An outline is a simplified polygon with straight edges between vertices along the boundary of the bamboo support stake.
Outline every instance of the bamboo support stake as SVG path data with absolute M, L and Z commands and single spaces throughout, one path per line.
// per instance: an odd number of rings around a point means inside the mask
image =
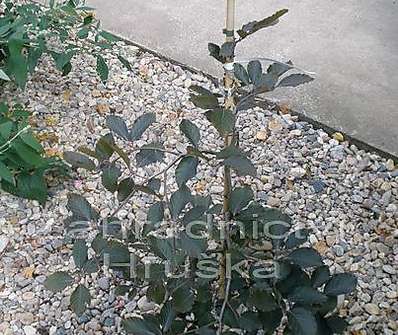
M 232 40 L 233 42 L 234 38 L 233 31 L 234 33 L 235 27 L 235 16 L 236 0 L 227 0 L 227 9 L 226 28 L 227 42 Z M 231 31 L 232 33 L 230 36 Z
M 223 80 L 225 92 L 225 108 L 235 112 L 235 103 L 233 93 L 235 83 L 233 61 L 234 63 L 234 54 L 231 59 L 227 59 L 227 64 L 224 64 L 224 80 Z M 235 14 L 236 0 L 227 0 L 227 12 L 225 33 L 226 37 L 226 42 L 234 42 L 235 40 L 234 36 L 235 24 Z M 224 172 L 224 213 L 228 213 L 229 202 L 229 198 L 231 190 L 231 174 L 229 168 L 225 167 Z M 225 137 L 224 143 L 226 147 L 232 144 L 234 134 L 230 134 Z
M 228 61 L 224 65 L 224 87 L 226 92 L 225 107 L 233 111 L 235 106 L 233 97 L 234 79 L 234 70 L 233 66 L 234 60 L 234 54 L 232 57 L 226 60 Z M 226 12 L 227 12 L 225 33 L 226 37 L 225 42 L 233 43 L 235 42 L 235 38 L 234 34 L 235 30 L 235 16 L 236 0 L 227 0 L 227 7 Z
M 226 240 L 223 241 L 223 252 L 220 263 L 219 294 L 219 298 L 225 300 L 227 295 L 226 288 L 226 254 L 229 248 L 228 243 L 228 233 L 229 235 L 228 223 L 230 219 L 230 213 L 229 208 L 230 196 L 232 188 L 231 173 L 231 168 L 224 166 L 224 181 L 223 204 L 224 219 L 226 224 L 225 229 L 225 236 Z M 235 84 L 234 71 L 234 55 L 231 56 L 224 65 L 224 76 L 223 81 L 225 94 L 224 107 L 229 110 L 235 113 L 236 109 L 234 97 L 234 88 Z M 226 34 L 226 42 L 234 43 L 235 41 L 234 33 L 235 27 L 235 14 L 236 0 L 227 0 L 226 21 L 225 36 Z M 233 143 L 235 130 L 230 134 L 226 135 L 224 139 L 224 146 L 227 147 Z M 222 327 L 222 321 L 223 315 L 220 315 L 220 330 Z

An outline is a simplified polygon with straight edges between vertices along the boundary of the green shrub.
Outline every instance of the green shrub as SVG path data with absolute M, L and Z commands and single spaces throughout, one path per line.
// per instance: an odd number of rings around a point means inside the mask
M 331 274 L 318 252 L 309 246 L 307 239 L 310 233 L 307 229 L 294 230 L 291 219 L 279 210 L 266 207 L 256 200 L 250 185 L 240 185 L 233 182 L 240 176 L 256 177 L 256 169 L 246 153 L 239 146 L 236 125 L 243 104 L 256 95 L 278 87 L 293 86 L 312 81 L 307 74 L 287 74 L 294 67 L 290 64 L 273 63 L 264 72 L 259 61 L 251 61 L 247 67 L 237 64 L 232 66 L 236 44 L 251 34 L 276 22 L 286 11 L 282 11 L 264 20 L 246 25 L 238 32 L 240 39 L 236 42 L 227 31 L 228 39 L 224 46 L 208 45 L 211 55 L 227 65 L 224 79 L 223 96 L 197 86 L 191 87 L 193 104 L 204 110 L 202 115 L 209 121 L 224 141 L 224 145 L 216 150 L 203 147 L 200 129 L 190 120 L 182 120 L 180 130 L 185 136 L 186 153 L 182 154 L 167 150 L 161 143 L 149 143 L 137 148 L 137 141 L 155 120 L 154 114 L 144 114 L 130 126 L 119 116 L 112 115 L 107 118 L 108 134 L 98 139 L 93 148 L 80 147 L 77 152 L 65 152 L 65 159 L 71 166 L 100 172 L 104 188 L 119 201 L 120 206 L 104 219 L 100 218 L 99 212 L 81 195 L 69 194 L 68 205 L 71 215 L 65 222 L 68 236 L 73 238 L 73 257 L 76 268 L 73 273 L 57 272 L 47 278 L 45 286 L 56 293 L 70 286 L 74 287 L 70 300 L 72 308 L 77 315 L 82 315 L 91 302 L 90 290 L 81 280 L 105 266 L 112 268 L 119 284 L 115 290 L 116 294 L 134 297 L 140 289 L 146 288 L 146 298 L 159 306 L 155 311 L 124 319 L 123 326 L 126 332 L 136 335 L 191 334 L 257 334 L 260 330 L 265 334 L 275 334 L 278 328 L 284 329 L 284 334 L 301 334 L 310 335 L 342 333 L 348 324 L 337 315 L 337 296 L 349 294 L 355 289 L 356 279 L 351 273 Z M 193 194 L 189 188 L 198 171 L 198 165 L 213 162 L 224 171 L 222 203 L 208 196 Z M 144 193 L 154 198 L 147 212 L 147 220 L 143 225 L 124 227 L 117 217 L 118 212 L 139 193 Z M 172 156 L 171 163 L 162 170 L 144 180 L 136 178 L 132 164 L 139 169 L 165 160 L 166 155 Z M 94 225 L 98 230 L 95 240 L 86 240 L 83 230 Z M 125 153 L 116 143 L 122 141 L 133 151 Z M 174 172 L 174 186 L 167 176 Z M 148 266 L 145 260 L 147 256 L 152 260 Z
M 9 106 L 1 102 L 0 107 L 0 176 L 1 188 L 6 191 L 17 196 L 38 201 L 43 204 L 47 197 L 48 193 L 45 175 L 53 172 L 64 175 L 66 171 L 66 167 L 59 159 L 54 157 L 50 158 L 45 157 L 43 148 L 33 134 L 29 122 L 29 113 L 23 109 L 21 105 Z
M 64 1 L 50 1 L 50 7 L 44 7 L 33 2 L 21 3 L 0 0 L 0 85 L 10 82 L 20 88 L 25 88 L 29 74 L 33 74 L 39 61 L 45 54 L 52 58 L 57 69 L 65 76 L 72 70 L 72 59 L 79 54 L 88 54 L 96 58 L 96 70 L 102 81 L 107 81 L 109 72 L 109 68 L 102 54 L 104 50 L 111 49 L 116 52 L 115 45 L 119 38 L 99 28 L 101 23 L 96 19 L 92 8 L 85 6 L 85 1 L 72 0 Z M 21 110 L 22 106 L 9 109 L 2 104 L 0 140 L 0 172 L 1 188 L 5 191 L 25 198 L 38 200 L 43 204 L 48 194 L 44 174 L 61 164 L 58 160 L 45 158 L 42 148 L 32 135 L 27 124 L 27 113 Z M 131 70 L 129 62 L 119 55 L 119 59 L 124 66 Z
M 4 12 L 0 18 L 0 80 L 7 81 L 12 81 L 19 87 L 24 88 L 28 79 L 28 75 L 33 73 L 41 57 L 46 54 L 52 57 L 56 67 L 63 75 L 67 75 L 72 69 L 72 59 L 78 54 L 88 54 L 96 57 L 97 61 L 96 69 L 102 81 L 107 81 L 109 70 L 106 62 L 102 55 L 103 50 L 112 49 L 119 38 L 101 29 L 99 22 L 96 18 L 92 8 L 85 6 L 85 1 L 72 0 L 57 2 L 51 0 L 49 8 L 33 3 L 17 4 L 12 1 L 4 1 Z M 119 55 L 120 60 L 126 67 L 130 68 L 128 61 Z

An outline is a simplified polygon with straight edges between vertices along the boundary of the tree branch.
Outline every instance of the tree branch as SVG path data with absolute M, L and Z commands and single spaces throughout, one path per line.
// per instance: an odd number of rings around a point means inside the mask
M 222 334 L 223 324 L 223 320 L 225 312 L 226 306 L 227 306 L 230 292 L 231 278 L 228 278 L 226 286 L 224 302 L 223 303 L 220 314 L 219 321 L 218 331 L 217 334 L 220 335 Z
M 8 148 L 15 139 L 16 139 L 22 134 L 28 131 L 31 127 L 32 126 L 28 125 L 16 133 L 13 137 L 3 144 L 0 148 L 0 154 L 2 154 L 8 150 Z
M 181 155 L 177 158 L 164 169 L 158 173 L 157 173 L 146 179 L 146 180 L 144 183 L 144 184 L 157 177 L 165 173 L 177 163 L 180 159 L 184 157 L 184 155 Z M 116 216 L 116 215 L 131 199 L 134 196 L 135 192 L 134 190 L 125 200 L 123 200 L 122 204 L 121 202 L 117 209 L 115 209 L 111 216 L 112 217 Z
M 170 154 L 177 156 L 180 156 L 181 154 L 177 152 L 164 149 L 156 147 L 148 147 L 150 146 L 146 147 L 135 148 L 131 150 L 133 152 L 145 150 L 151 150 L 158 151 Z

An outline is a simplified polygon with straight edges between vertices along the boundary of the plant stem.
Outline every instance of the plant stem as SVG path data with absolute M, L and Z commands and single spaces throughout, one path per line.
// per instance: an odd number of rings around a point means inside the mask
M 218 330 L 217 334 L 220 335 L 222 334 L 223 324 L 223 320 L 225 312 L 226 307 L 228 303 L 230 290 L 231 280 L 231 278 L 229 278 L 227 282 L 224 301 L 222 306 L 219 319 L 219 323 Z
M 177 335 L 183 335 L 196 333 L 198 330 L 199 329 L 195 328 L 194 329 L 186 331 L 182 332 L 184 333 L 180 333 Z M 203 326 L 202 328 L 209 327 L 209 326 L 213 326 L 215 324 L 212 322 L 210 323 L 209 323 Z
M 234 112 L 235 114 L 234 86 L 235 82 L 233 66 L 234 59 L 234 55 L 227 60 L 227 62 L 224 67 L 224 86 L 225 94 L 224 107 Z M 226 42 L 234 42 L 235 40 L 234 34 L 235 14 L 235 0 L 227 0 L 227 13 L 225 35 L 226 33 Z M 224 200 L 223 204 L 224 210 L 224 214 L 227 214 L 229 211 L 229 198 L 231 191 L 232 185 L 231 176 L 231 172 L 230 168 L 226 167 L 224 169 Z M 224 147 L 227 147 L 231 145 L 233 141 L 235 131 L 233 131 L 232 134 L 228 134 L 224 140 Z
M 168 150 L 156 147 L 147 146 L 145 147 L 135 148 L 130 151 L 132 152 L 143 151 L 147 150 L 148 151 L 150 150 L 157 151 L 165 153 L 174 155 L 175 156 L 181 156 L 181 154 L 175 151 Z
M 30 124 L 19 131 L 10 139 L 0 147 L 0 154 L 2 154 L 7 151 L 9 147 L 12 143 L 15 140 L 21 135 L 29 130 L 31 128 Z
M 224 66 L 224 79 L 223 81 L 225 93 L 224 105 L 225 109 L 231 110 L 235 113 L 236 107 L 235 109 L 234 89 L 235 83 L 233 61 L 234 63 L 234 55 L 232 55 Z M 229 208 L 230 196 L 232 188 L 231 171 L 229 167 L 225 166 L 224 171 L 223 210 L 225 223 L 230 220 L 230 212 Z M 227 0 L 227 13 L 225 34 L 226 36 L 226 42 L 234 42 L 235 40 L 234 34 L 235 16 L 235 0 Z M 228 246 L 225 239 L 222 243 L 222 248 L 223 252 L 221 257 L 220 266 L 219 291 L 219 298 L 226 300 L 226 290 L 225 286 L 226 278 L 226 255 L 228 251 Z M 224 148 L 230 146 L 233 142 L 235 130 L 224 138 Z M 229 232 L 227 223 L 225 234 L 227 236 Z
M 152 179 L 157 177 L 163 174 L 167 173 L 167 171 L 173 167 L 183 156 L 184 155 L 182 155 L 177 158 L 164 169 L 158 173 L 146 179 L 146 182 L 148 182 Z M 135 192 L 134 190 L 118 207 L 111 215 L 111 217 L 114 217 L 131 199 L 134 196 Z

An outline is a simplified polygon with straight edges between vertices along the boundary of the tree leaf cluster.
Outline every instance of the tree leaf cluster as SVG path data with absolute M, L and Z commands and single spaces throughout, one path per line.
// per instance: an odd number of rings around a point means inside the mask
M 43 205 L 48 196 L 48 190 L 46 176 L 51 174 L 66 175 L 66 168 L 59 158 L 53 157 L 46 157 L 44 150 L 41 144 L 36 138 L 29 124 L 29 120 L 30 114 L 20 105 L 16 105 L 10 106 L 0 102 L 0 185 L 2 190 L 17 196 L 24 198 L 38 201 Z
M 100 22 L 96 19 L 94 10 L 77 1 L 53 1 L 48 8 L 35 3 L 18 3 L 14 1 L 5 1 L 5 9 L 0 18 L 0 82 L 11 82 L 23 89 L 30 75 L 34 73 L 37 65 L 42 57 L 46 54 L 51 57 L 57 70 L 64 76 L 68 75 L 72 70 L 73 58 L 79 54 L 91 54 L 96 60 L 96 70 L 100 78 L 104 83 L 109 77 L 109 68 L 106 60 L 102 55 L 103 50 L 115 48 L 116 44 L 120 39 L 116 36 L 101 29 Z M 118 55 L 118 60 L 130 71 L 132 65 L 122 55 Z

